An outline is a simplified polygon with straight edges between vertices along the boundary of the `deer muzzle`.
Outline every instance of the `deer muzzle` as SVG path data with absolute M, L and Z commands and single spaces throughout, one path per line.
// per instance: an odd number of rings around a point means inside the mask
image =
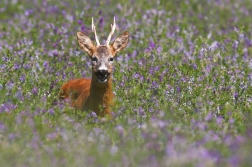
M 98 70 L 96 74 L 97 77 L 99 82 L 102 83 L 108 82 L 107 81 L 107 80 L 110 74 L 108 71 L 109 70 Z

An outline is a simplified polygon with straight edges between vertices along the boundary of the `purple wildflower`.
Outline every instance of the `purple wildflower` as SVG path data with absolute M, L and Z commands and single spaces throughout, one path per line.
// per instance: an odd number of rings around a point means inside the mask
M 83 23 L 81 22 L 83 21 L 79 20 L 76 22 L 80 25 Z
M 55 112 L 53 108 L 50 108 L 48 111 L 48 113 L 53 115 Z

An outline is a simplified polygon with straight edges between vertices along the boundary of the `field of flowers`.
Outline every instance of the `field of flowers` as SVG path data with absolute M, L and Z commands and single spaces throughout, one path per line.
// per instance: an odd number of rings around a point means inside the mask
M 0 167 L 51 166 L 108 166 L 112 167 L 131 166 L 157 167 L 162 166 L 190 166 L 207 167 L 218 166 L 243 167 L 252 166 L 252 27 L 252 2 L 248 0 L 201 0 L 169 1 L 165 0 L 151 1 L 102 0 L 99 3 L 91 0 L 1 0 L 0 7 Z M 94 40 L 94 36 L 91 31 L 91 18 L 93 16 L 100 41 L 104 43 L 108 35 L 114 15 L 116 18 L 117 28 L 112 40 L 125 30 L 131 31 L 130 41 L 126 49 L 116 56 L 113 76 L 114 92 L 117 97 L 113 112 L 113 119 L 109 120 L 99 118 L 92 112 L 77 111 L 69 106 L 58 101 L 58 95 L 61 85 L 70 79 L 91 76 L 91 62 L 87 54 L 79 48 L 76 38 L 76 32 L 81 31 Z

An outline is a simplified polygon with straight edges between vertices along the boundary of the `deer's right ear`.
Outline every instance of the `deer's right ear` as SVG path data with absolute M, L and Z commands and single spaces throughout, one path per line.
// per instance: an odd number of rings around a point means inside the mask
M 91 56 L 93 55 L 94 51 L 94 47 L 95 47 L 91 40 L 85 35 L 81 32 L 77 32 L 77 40 L 79 45 L 82 50 L 86 52 Z

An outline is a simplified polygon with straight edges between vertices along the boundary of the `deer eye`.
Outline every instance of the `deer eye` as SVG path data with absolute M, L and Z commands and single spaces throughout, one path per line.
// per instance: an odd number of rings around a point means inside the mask
M 110 60 L 108 61 L 113 61 L 113 57 L 112 57 L 108 59 Z
M 92 57 L 92 61 L 95 62 L 99 61 L 98 60 L 97 57 Z

